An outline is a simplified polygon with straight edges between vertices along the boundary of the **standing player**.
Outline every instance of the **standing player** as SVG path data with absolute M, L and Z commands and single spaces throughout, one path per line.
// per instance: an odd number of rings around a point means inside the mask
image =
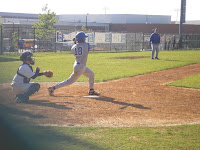
M 158 56 L 159 50 L 160 38 L 160 34 L 158 34 L 158 30 L 156 27 L 154 30 L 154 34 L 153 32 L 150 37 L 149 44 L 151 44 L 152 50 L 151 59 L 154 59 L 154 54 L 156 50 L 156 55 L 155 59 L 159 59 Z
M 49 95 L 52 96 L 55 90 L 65 86 L 67 86 L 75 82 L 82 74 L 89 78 L 89 90 L 88 94 L 91 95 L 99 95 L 99 93 L 95 92 L 93 87 L 94 85 L 94 75 L 93 71 L 86 67 L 87 60 L 90 47 L 89 48 L 89 43 L 86 43 L 85 41 L 86 37 L 88 37 L 84 32 L 80 32 L 76 34 L 74 42 L 75 43 L 75 39 L 77 43 L 72 46 L 71 50 L 72 50 L 73 55 L 75 56 L 75 60 L 73 68 L 73 72 L 70 77 L 66 80 L 59 83 L 53 86 L 48 88 Z
M 39 76 L 44 75 L 46 76 L 48 71 L 42 72 L 44 73 L 38 73 L 40 72 L 40 68 L 37 67 L 36 70 L 36 72 L 33 72 L 32 66 L 29 65 L 34 65 L 35 61 L 32 53 L 27 51 L 23 53 L 22 53 L 20 57 L 20 60 L 24 63 L 18 68 L 17 73 L 14 77 L 11 85 L 13 90 L 16 94 L 16 102 L 23 103 L 23 102 L 25 103 L 29 101 L 29 96 L 33 94 L 39 90 L 40 88 L 40 84 L 38 83 L 30 83 L 30 79 L 34 79 Z M 50 75 L 49 77 L 51 77 Z

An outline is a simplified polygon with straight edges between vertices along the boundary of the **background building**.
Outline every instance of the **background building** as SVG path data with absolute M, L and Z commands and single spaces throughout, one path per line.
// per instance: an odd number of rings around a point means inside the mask
M 59 20 L 57 24 L 55 25 L 82 25 L 86 23 L 87 21 L 88 25 L 99 24 L 170 24 L 171 22 L 171 16 L 157 15 L 146 15 L 128 14 L 66 14 L 62 15 L 57 15 L 57 16 Z M 23 24 L 32 24 L 37 21 L 38 21 L 38 15 L 36 14 L 15 13 L 1 12 L 0 12 L 0 14 L 3 23 L 7 23 L 9 21 L 16 23 Z
M 136 33 L 138 32 L 151 33 L 153 28 L 159 28 L 160 33 L 179 34 L 179 22 L 171 22 L 171 16 L 159 15 L 147 15 L 125 14 L 64 14 L 62 15 L 56 15 L 59 20 L 55 25 L 57 29 L 67 29 L 71 31 L 76 30 L 81 30 L 82 25 L 86 25 L 87 29 L 90 29 L 94 31 L 113 32 L 123 32 Z M 1 21 L 5 26 L 19 28 L 32 28 L 33 23 L 38 21 L 38 14 L 15 13 L 4 12 L 0 12 Z M 183 34 L 200 34 L 200 21 L 187 21 L 183 26 Z

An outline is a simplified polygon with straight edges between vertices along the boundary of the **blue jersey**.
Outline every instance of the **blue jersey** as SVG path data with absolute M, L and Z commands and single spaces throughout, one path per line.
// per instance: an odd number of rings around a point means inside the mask
M 154 33 L 152 33 L 150 37 L 149 43 L 158 44 L 160 43 L 160 34 Z

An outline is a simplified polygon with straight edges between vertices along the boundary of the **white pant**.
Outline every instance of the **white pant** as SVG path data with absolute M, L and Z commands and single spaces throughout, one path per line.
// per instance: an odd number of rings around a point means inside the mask
M 13 90 L 15 94 L 22 94 L 34 83 L 24 83 L 20 84 L 12 83 L 11 85 Z
M 68 79 L 57 84 L 55 86 L 56 89 L 66 86 L 67 86 L 75 82 L 82 74 L 86 76 L 87 78 L 88 76 L 89 82 L 89 89 L 93 89 L 94 83 L 94 74 L 92 70 L 91 70 L 87 67 L 79 64 L 75 64 L 74 66 L 74 70 L 70 77 Z

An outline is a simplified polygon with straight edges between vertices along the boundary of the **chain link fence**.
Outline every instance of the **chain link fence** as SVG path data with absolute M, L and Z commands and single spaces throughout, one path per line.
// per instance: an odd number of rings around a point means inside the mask
M 51 30 L 51 34 L 50 34 L 48 39 L 42 38 L 38 38 L 36 33 L 36 29 L 32 28 L 10 27 L 5 27 L 1 24 L 0 39 L 0 43 L 1 53 L 12 52 L 21 52 L 26 50 L 30 50 L 34 52 L 49 52 L 66 51 L 70 51 L 71 47 L 67 40 L 64 39 L 60 42 L 58 42 L 56 36 L 58 31 L 64 35 L 69 35 L 77 32 L 69 29 L 59 29 Z M 90 39 L 88 39 L 91 44 L 92 50 L 97 51 L 109 51 L 113 50 L 120 51 L 146 51 L 151 49 L 148 43 L 150 37 L 150 33 L 127 33 L 95 32 L 91 32 L 87 34 L 92 34 L 93 38 L 91 43 Z M 161 34 L 161 40 L 160 49 L 163 50 L 187 49 L 200 49 L 200 35 L 196 35 L 192 34 L 192 35 L 187 34 L 182 36 L 182 46 L 180 49 L 180 42 L 179 44 L 180 35 L 170 34 Z M 49 30 L 45 29 L 39 29 L 45 32 L 49 32 Z M 71 38 L 70 40 L 72 40 L 72 36 Z

